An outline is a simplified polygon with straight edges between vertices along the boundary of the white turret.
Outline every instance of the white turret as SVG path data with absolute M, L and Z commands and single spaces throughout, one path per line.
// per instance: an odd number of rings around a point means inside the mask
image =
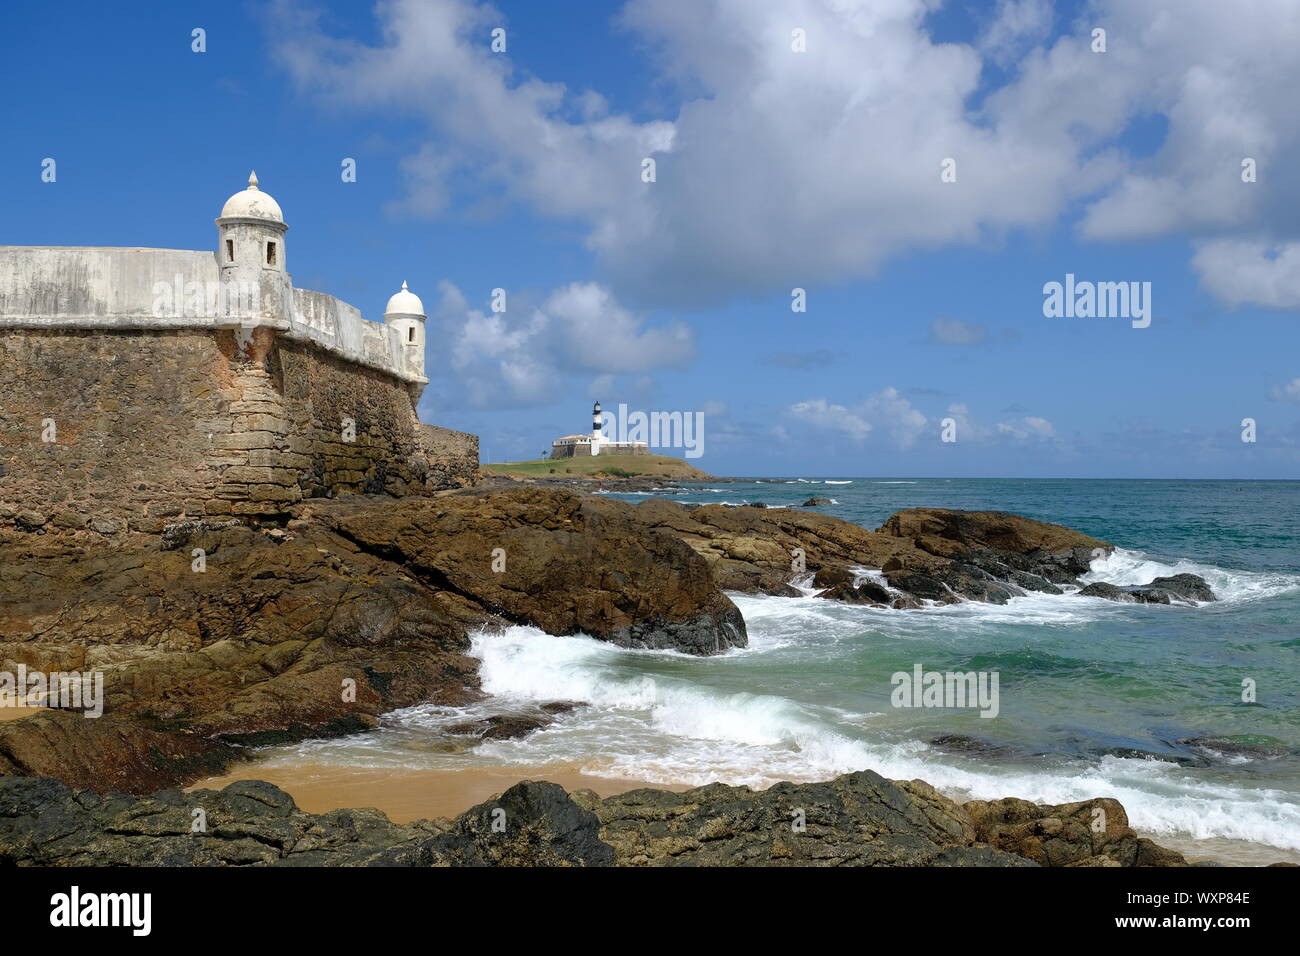
M 425 315 L 422 300 L 408 290 L 407 283 L 403 281 L 401 289 L 389 299 L 384 315 L 385 324 L 392 330 L 390 334 L 398 341 L 401 353 L 405 355 L 409 370 L 424 377 L 425 361 Z
M 249 178 L 247 188 L 231 196 L 225 203 L 217 220 L 219 239 L 217 254 L 223 290 L 223 313 L 235 318 L 282 318 L 287 321 L 292 313 L 292 284 L 286 266 L 285 234 L 288 228 L 278 203 L 260 188 L 254 171 Z

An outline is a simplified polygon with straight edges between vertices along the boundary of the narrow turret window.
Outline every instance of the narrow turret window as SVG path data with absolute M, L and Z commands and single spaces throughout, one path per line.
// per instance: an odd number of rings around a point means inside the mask
M 414 327 L 408 327 L 408 342 L 413 343 L 415 340 L 415 331 Z
M 228 262 L 234 262 L 234 244 L 232 239 L 226 239 L 226 247 L 228 259 Z
M 267 242 L 267 265 L 276 265 L 276 242 Z

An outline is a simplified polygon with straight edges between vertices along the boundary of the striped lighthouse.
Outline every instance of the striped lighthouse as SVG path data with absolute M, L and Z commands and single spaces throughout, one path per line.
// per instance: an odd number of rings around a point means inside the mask
M 604 439 L 602 432 L 603 422 L 601 406 L 598 400 L 593 405 L 592 418 L 591 449 L 591 454 L 595 455 L 599 453 L 599 445 Z

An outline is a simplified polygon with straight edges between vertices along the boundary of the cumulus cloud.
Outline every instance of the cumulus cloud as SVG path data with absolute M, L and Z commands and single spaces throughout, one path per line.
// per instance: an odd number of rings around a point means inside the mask
M 1300 242 L 1291 242 L 1275 245 L 1262 241 L 1225 239 L 1201 243 L 1193 258 L 1193 266 L 1200 275 L 1202 285 L 1220 300 L 1234 306 L 1251 303 L 1273 308 L 1288 309 L 1300 308 Z
M 1021 441 L 1032 440 L 1050 440 L 1056 437 L 1055 429 L 1051 422 L 1043 418 L 1034 416 L 1027 416 L 1014 421 L 996 424 L 996 429 L 999 434 Z
M 975 418 L 965 403 L 953 403 L 948 406 L 946 416 L 954 421 L 956 440 L 962 443 L 1024 443 L 1049 441 L 1054 442 L 1058 440 L 1054 425 L 1046 418 L 1029 415 L 1010 420 L 985 424 Z
M 635 0 L 624 9 L 621 22 L 648 45 L 663 76 L 687 91 L 674 121 L 640 121 L 583 107 L 589 96 L 512 71 L 507 58 L 490 54 L 481 37 L 501 18 L 469 0 L 396 0 L 378 6 L 381 40 L 373 45 L 334 39 L 286 0 L 274 43 L 282 61 L 302 87 L 327 95 L 332 105 L 379 106 L 424 117 L 439 145 L 407 163 L 414 209 L 439 209 L 446 201 L 446 180 L 461 172 L 546 214 L 585 222 L 588 244 L 615 278 L 651 298 L 699 301 L 760 289 L 872 274 L 884 258 L 900 250 L 976 240 L 990 231 L 1050 222 L 1070 200 L 1098 182 L 1096 161 L 1080 158 L 1067 138 L 969 113 L 964 104 L 978 88 L 982 58 L 973 46 L 931 42 L 922 23 L 932 4 L 922 0 L 754 4 L 748 0 Z M 959 185 L 940 183 L 940 162 L 951 155 L 959 161 Z M 807 30 L 808 53 L 791 51 L 792 23 Z M 659 163 L 656 183 L 641 183 L 641 161 L 649 156 Z
M 935 0 L 630 0 L 618 20 L 651 54 L 660 87 L 679 97 L 672 119 L 644 121 L 610 111 L 600 91 L 574 90 L 521 72 L 483 40 L 504 18 L 475 0 L 393 0 L 377 5 L 378 39 L 372 43 L 335 39 L 295 0 L 280 0 L 272 46 L 296 82 L 331 104 L 420 118 L 430 140 L 403 162 L 408 194 L 397 208 L 415 215 L 436 215 L 452 201 L 448 185 L 526 205 L 541 215 L 577 223 L 614 287 L 645 302 L 702 304 L 799 285 L 872 276 L 892 255 L 982 241 L 1014 230 L 1054 225 L 1083 204 L 1080 234 L 1087 239 L 1126 239 L 1181 234 L 1200 239 L 1282 243 L 1300 241 L 1300 182 L 1282 164 L 1300 148 L 1300 115 L 1290 100 L 1300 78 L 1293 37 L 1300 34 L 1300 6 L 1292 0 L 1254 0 L 1247 15 L 1222 0 L 1096 0 L 1054 40 L 1052 7 L 1044 0 L 1000 0 L 992 19 L 973 43 L 934 42 L 926 24 Z M 1126 130 L 1156 116 L 1168 131 L 1154 152 L 1136 154 L 1127 147 Z M 1210 269 L 1206 287 L 1246 302 L 1261 302 L 1245 286 L 1216 283 Z M 999 89 L 983 89 L 989 61 L 1008 67 Z M 1090 50 L 1090 29 L 1100 23 L 1109 31 L 1107 53 Z M 1240 163 L 1247 156 L 1258 162 L 1259 182 L 1242 183 Z M 657 182 L 640 181 L 642 159 L 657 160 Z M 956 159 L 957 182 L 940 182 L 940 163 Z M 791 50 L 793 26 L 806 30 L 806 53 Z
M 893 387 L 887 387 L 851 407 L 832 403 L 824 399 L 812 399 L 789 406 L 785 411 L 785 417 L 795 422 L 817 430 L 843 434 L 856 441 L 863 441 L 874 431 L 882 431 L 899 448 L 911 447 L 927 425 L 927 418 Z
M 473 307 L 455 285 L 445 281 L 439 284 L 439 300 L 430 315 L 430 341 L 441 345 L 429 351 L 426 363 L 436 371 L 443 405 L 465 405 L 478 408 L 512 408 L 549 403 L 567 391 L 566 376 L 595 373 L 590 390 L 609 394 L 620 372 L 637 376 L 627 387 L 645 393 L 654 383 L 644 372 L 681 365 L 694 356 L 694 337 L 681 322 L 652 327 L 620 305 L 605 288 L 593 283 L 574 283 L 553 291 L 538 305 L 530 306 L 524 297 L 513 297 L 508 312 L 498 313 Z
M 1005 65 L 1013 62 L 1029 49 L 1045 40 L 1051 32 L 1053 21 L 1053 12 L 1050 0 L 999 0 L 995 17 L 980 36 L 978 44 L 980 50 L 996 62 Z
M 965 444 L 991 443 L 1018 444 L 1050 442 L 1060 443 L 1054 425 L 1046 418 L 1029 415 L 1007 421 L 984 424 L 977 420 L 966 403 L 950 403 L 942 415 L 934 422 L 894 388 L 888 387 L 853 405 L 836 404 L 821 398 L 799 402 L 785 409 L 782 418 L 798 430 L 842 435 L 860 443 L 875 435 L 883 435 L 897 448 L 908 449 L 927 436 L 937 441 L 941 439 L 948 419 L 952 419 L 957 443 Z M 790 428 L 779 426 L 781 435 L 788 441 Z
M 542 307 L 543 314 L 555 318 L 569 362 L 580 369 L 613 372 L 634 372 L 647 369 L 685 365 L 694 355 L 695 349 L 693 336 L 689 328 L 679 321 L 657 328 L 643 328 L 641 320 L 615 302 L 608 290 L 593 282 L 575 282 L 553 293 Z
M 855 440 L 864 440 L 872 430 L 872 425 L 845 406 L 830 403 L 823 399 L 813 399 L 791 405 L 786 411 L 787 416 L 796 422 L 823 431 L 842 433 Z
M 1056 85 L 1097 81 L 1099 71 L 1124 77 L 1122 95 L 1109 100 L 1117 124 L 1156 114 L 1167 121 L 1167 133 L 1155 154 L 1130 161 L 1115 186 L 1089 206 L 1081 227 L 1089 238 L 1126 239 L 1230 228 L 1295 233 L 1294 210 L 1300 191 L 1286 168 L 1300 143 L 1300 120 L 1288 91 L 1300 81 L 1300 63 L 1293 54 L 1295 36 L 1300 33 L 1300 7 L 1288 0 L 1260 0 L 1245 17 L 1230 5 L 1207 0 L 1134 4 L 1112 0 L 1101 5 L 1111 42 L 1105 55 L 1041 58 L 1024 78 Z M 1249 158 L 1257 162 L 1258 183 L 1242 182 L 1242 161 Z M 1074 97 L 1082 109 L 1091 96 L 1080 89 Z

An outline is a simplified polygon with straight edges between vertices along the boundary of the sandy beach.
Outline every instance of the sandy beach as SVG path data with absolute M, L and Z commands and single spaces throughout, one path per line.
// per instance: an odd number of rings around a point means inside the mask
M 41 707 L 19 706 L 0 706 L 0 721 L 5 721 L 16 720 L 39 713 L 46 708 Z

